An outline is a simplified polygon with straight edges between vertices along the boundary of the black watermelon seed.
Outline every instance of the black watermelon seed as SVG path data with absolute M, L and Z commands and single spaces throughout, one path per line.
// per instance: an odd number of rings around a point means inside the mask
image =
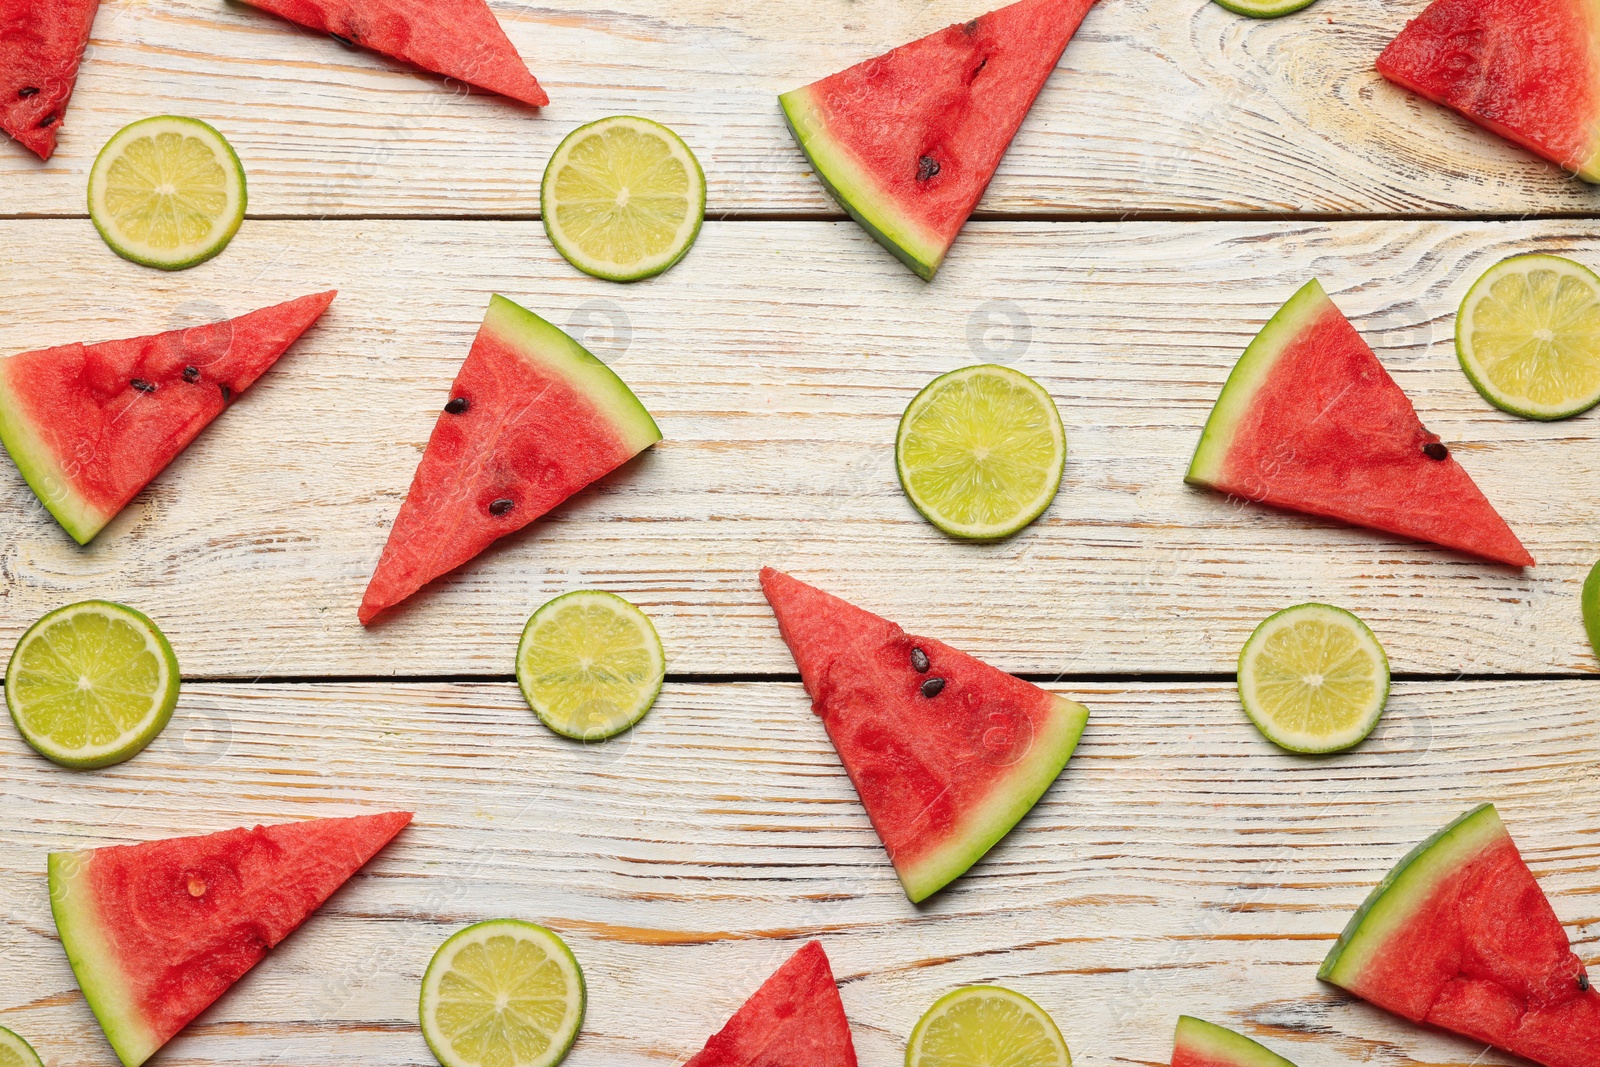
M 928 671 L 930 666 L 930 660 L 926 653 L 920 648 L 914 647 L 911 651 L 911 662 L 915 670 L 920 673 L 924 673 Z
M 158 389 L 157 385 L 139 378 L 130 379 L 130 386 L 141 393 L 152 393 Z
M 514 506 L 514 502 L 508 498 L 502 498 L 494 501 L 490 504 L 488 509 L 491 514 L 497 516 L 503 515 L 510 511 Z
M 37 87 L 24 87 L 18 91 L 19 98 L 24 99 L 30 98 L 39 94 L 41 90 Z
M 334 40 L 348 48 L 355 48 L 356 44 L 354 40 L 336 33 L 329 33 Z
M 43 118 L 38 125 L 39 129 L 47 128 L 52 125 L 57 121 L 57 114 L 51 113 Z
M 963 26 L 963 31 L 968 35 L 975 33 L 979 26 L 980 19 L 974 19 Z
M 946 680 L 938 677 L 928 679 L 922 683 L 920 690 L 923 696 L 930 699 L 937 696 L 942 691 L 946 684 Z
M 444 409 L 447 413 L 454 414 L 460 414 L 465 412 L 470 408 L 470 403 L 467 398 L 458 396 L 451 399 L 446 405 Z
M 1578 980 L 1579 990 L 1587 992 L 1590 988 L 1590 982 L 1586 973 L 1580 973 Z
M 940 164 L 930 156 L 925 155 L 919 158 L 917 174 L 917 181 L 925 182 L 938 175 L 940 171 Z
M 220 390 L 224 403 L 231 402 L 232 395 L 228 386 L 219 383 Z
M 1441 442 L 1437 441 L 1433 441 L 1424 445 L 1423 451 L 1426 456 L 1434 460 L 1439 461 L 1446 459 L 1449 455 L 1448 447 Z
M 182 373 L 183 379 L 187 382 L 193 383 L 199 380 L 200 373 L 197 367 L 191 365 L 185 367 Z

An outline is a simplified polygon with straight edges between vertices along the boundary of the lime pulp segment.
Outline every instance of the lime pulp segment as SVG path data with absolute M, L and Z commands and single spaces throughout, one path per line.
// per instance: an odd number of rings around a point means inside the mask
M 997 986 L 971 986 L 949 993 L 934 1004 L 917 1023 L 908 1042 L 905 1067 L 1070 1067 L 1071 1059 L 1067 1045 L 1051 1017 L 1028 997 Z
M 479 923 L 456 933 L 437 950 L 424 975 L 420 1000 L 420 1023 L 426 1040 L 442 1067 L 552 1067 L 563 1060 L 576 1038 L 585 1013 L 586 989 L 580 965 L 563 941 L 547 928 L 519 920 L 501 919 Z
M 1238 690 L 1245 712 L 1268 739 L 1291 752 L 1312 753 L 1339 751 L 1357 744 L 1374 729 L 1386 705 L 1390 675 L 1385 653 L 1370 629 L 1351 613 L 1328 605 L 1311 603 L 1282 610 L 1260 624 L 1243 647 L 1238 664 Z
M 0 1026 L 0 1067 L 43 1067 L 42 1062 L 31 1046 L 19 1035 L 8 1029 Z
M 587 741 L 609 738 L 636 724 L 656 701 L 665 677 L 665 660 L 662 645 L 652 624 L 640 610 L 616 594 L 590 590 L 571 593 L 555 598 L 535 612 L 525 627 L 517 653 L 516 674 L 527 703 L 550 729 L 564 736 Z

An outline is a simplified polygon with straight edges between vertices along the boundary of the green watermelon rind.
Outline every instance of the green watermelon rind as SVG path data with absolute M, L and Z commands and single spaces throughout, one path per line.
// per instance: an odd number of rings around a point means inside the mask
M 1300 288 L 1268 321 L 1240 357 L 1228 378 L 1208 419 L 1184 480 L 1191 485 L 1215 487 L 1226 469 L 1226 461 L 1239 425 L 1250 409 L 1257 394 L 1294 339 L 1326 312 L 1331 302 L 1319 282 L 1313 279 Z
M 87 880 L 93 852 L 50 853 L 47 860 L 50 901 L 57 930 L 78 984 L 114 1050 L 125 1067 L 137 1067 L 161 1047 L 162 1042 L 144 1022 L 133 997 L 132 989 L 104 932 Z
M 1495 842 L 1509 836 L 1493 804 L 1487 802 L 1462 815 L 1409 852 L 1374 889 L 1352 917 L 1319 969 L 1318 978 L 1352 991 L 1367 966 L 1382 953 L 1386 944 L 1431 898 L 1440 884 Z
M 11 387 L 6 374 L 8 361 L 0 361 L 0 440 L 37 498 L 78 544 L 85 545 L 99 533 L 114 515 L 96 508 L 72 488 L 72 479 L 23 413 L 23 405 Z
M 1237 1065 L 1241 1067 L 1296 1067 L 1293 1063 L 1257 1042 L 1230 1029 L 1190 1016 L 1179 1016 L 1174 1043 L 1177 1048 L 1188 1048 L 1207 1060 Z
M 634 455 L 662 439 L 662 433 L 652 416 L 627 385 L 607 365 L 558 327 L 505 297 L 494 294 L 482 327 L 530 362 L 565 381 L 597 409 Z
M 915 864 L 895 870 L 911 903 L 920 903 L 964 874 L 1014 827 L 1031 810 L 1063 770 L 1076 749 L 1088 720 L 1089 710 L 1082 705 L 1052 693 L 1049 720 L 1054 727 L 1050 735 L 1037 739 L 1033 753 L 1018 763 L 1011 775 L 992 782 L 990 796 L 946 841 Z
M 805 86 L 778 97 L 788 126 L 823 186 L 851 217 L 923 280 L 932 281 L 948 249 L 947 243 L 898 210 L 855 159 L 829 136 L 812 99 L 812 86 Z

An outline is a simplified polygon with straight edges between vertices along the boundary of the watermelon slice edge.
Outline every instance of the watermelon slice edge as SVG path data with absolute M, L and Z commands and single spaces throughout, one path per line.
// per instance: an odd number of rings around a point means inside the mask
M 1250 1038 L 1233 1030 L 1190 1016 L 1180 1016 L 1176 1030 L 1174 1052 L 1170 1067 L 1296 1067 L 1293 1063 Z

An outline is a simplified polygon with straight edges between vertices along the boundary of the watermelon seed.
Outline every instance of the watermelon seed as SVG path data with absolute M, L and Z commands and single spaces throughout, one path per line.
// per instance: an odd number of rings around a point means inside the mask
M 46 128 L 54 124 L 57 120 L 56 114 L 52 113 L 45 116 L 38 125 L 38 128 Z
M 198 380 L 200 373 L 197 367 L 191 365 L 185 367 L 182 373 L 183 379 L 187 382 L 193 383 Z
M 41 90 L 37 87 L 25 87 L 20 89 L 18 94 L 19 98 L 24 99 L 30 98 L 39 94 Z
M 205 882 L 194 876 L 191 876 L 188 881 L 187 886 L 188 893 L 193 897 L 197 898 L 205 894 L 208 888 Z
M 334 40 L 348 48 L 355 48 L 356 44 L 354 40 L 336 33 L 329 33 Z
M 935 677 L 927 679 L 921 686 L 920 690 L 923 696 L 930 699 L 936 697 L 942 691 L 946 684 L 946 679 Z
M 930 661 L 927 655 L 921 648 L 913 647 L 911 651 L 911 662 L 915 670 L 920 673 L 924 673 L 928 671 L 930 667 Z
M 224 403 L 231 403 L 232 395 L 229 387 L 224 384 L 219 383 L 220 390 Z
M 130 386 L 141 393 L 152 393 L 158 389 L 157 385 L 139 378 L 130 379 Z
M 450 400 L 445 407 L 446 412 L 452 414 L 460 414 L 465 412 L 470 408 L 470 403 L 467 398 L 458 396 Z
M 970 35 L 976 32 L 978 28 L 980 20 L 978 19 L 974 19 L 964 25 L 963 28 L 964 32 Z
M 1449 456 L 1449 451 L 1446 445 L 1438 441 L 1433 441 L 1424 445 L 1423 451 L 1426 456 L 1437 461 L 1441 461 L 1445 459 Z
M 1587 992 L 1590 988 L 1590 982 L 1586 973 L 1580 973 L 1578 980 L 1579 990 Z
M 503 515 L 510 511 L 514 506 L 514 502 L 508 498 L 503 498 L 493 501 L 489 506 L 489 510 L 492 515 L 499 516 Z
M 919 160 L 917 175 L 917 181 L 924 182 L 939 174 L 941 168 L 938 162 L 930 156 L 924 155 Z

